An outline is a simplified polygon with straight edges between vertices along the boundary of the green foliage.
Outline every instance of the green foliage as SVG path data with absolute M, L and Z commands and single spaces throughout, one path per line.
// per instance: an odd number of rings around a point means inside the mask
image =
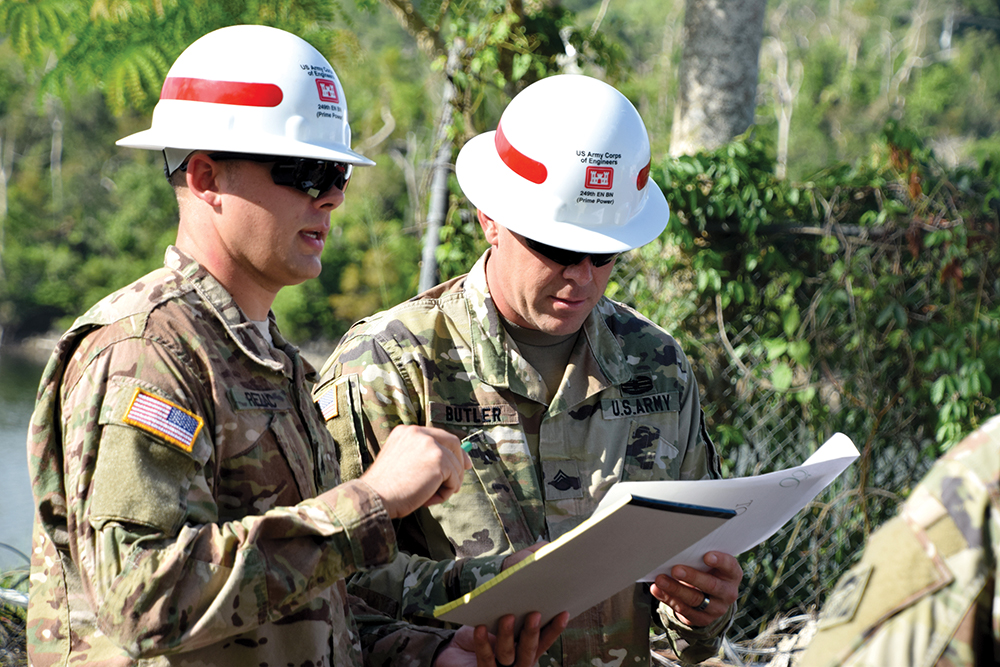
M 489 246 L 484 237 L 474 211 L 466 208 L 453 208 L 448 217 L 448 224 L 442 227 L 436 254 L 440 276 L 442 281 L 467 273 L 474 262 Z M 460 200 L 457 182 L 452 178 L 452 188 L 456 200 Z
M 527 3 L 514 5 L 503 0 L 466 0 L 455 3 L 425 3 L 423 11 L 425 24 L 440 26 L 435 33 L 439 41 L 439 50 L 433 53 L 435 68 L 446 72 L 457 92 L 451 103 L 454 111 L 452 137 L 464 140 L 494 126 L 507 100 L 532 82 L 562 70 L 563 61 L 572 61 L 567 55 L 567 45 L 572 45 L 579 63 L 592 63 L 612 72 L 618 72 L 622 66 L 622 50 L 602 35 L 589 35 L 576 25 L 575 14 L 563 8 L 560 3 Z
M 0 599 L 0 667 L 18 667 L 27 664 L 25 651 L 26 639 L 26 608 Z M 26 594 L 28 587 L 28 568 L 26 567 L 0 572 L 0 588 Z M 10 548 L 1 543 L 0 547 Z
M 202 35 L 225 26 L 244 23 L 271 25 L 292 31 L 326 51 L 338 52 L 338 31 L 329 29 L 330 22 L 345 17 L 339 3 L 316 0 L 256 0 L 250 1 L 174 0 L 11 0 L 0 4 L 0 33 L 9 35 L 19 56 L 36 70 L 41 79 L 40 93 L 56 96 L 65 102 L 94 89 L 102 90 L 113 113 L 120 115 L 129 110 L 149 113 L 158 98 L 160 88 L 170 65 L 185 47 Z
M 904 495 L 931 462 L 1000 409 L 995 388 L 1000 384 L 1000 170 L 992 160 L 977 168 L 945 169 L 916 134 L 898 123 L 888 123 L 869 156 L 853 165 L 833 166 L 803 184 L 777 181 L 767 145 L 750 134 L 712 152 L 661 161 L 652 174 L 667 196 L 673 216 L 662 238 L 622 259 L 614 275 L 610 293 L 633 303 L 679 337 L 698 371 L 708 375 L 702 388 L 709 429 L 722 449 L 725 475 L 740 476 L 798 463 L 811 451 L 801 445 L 823 441 L 837 430 L 850 435 L 864 451 L 855 471 L 830 493 L 840 500 L 818 506 L 799 532 L 785 533 L 746 558 L 745 618 L 756 619 L 815 600 L 851 562 L 869 530 L 895 511 L 894 494 Z M 807 557 L 808 568 L 792 576 L 789 567 Z M 768 434 L 765 448 L 758 445 L 761 431 Z M 786 451 L 777 444 L 799 443 Z
M 930 4 L 922 16 L 909 0 L 851 3 L 788 0 L 768 8 L 767 36 L 786 50 L 793 94 L 787 181 L 775 177 L 778 91 L 774 53 L 762 56 L 756 129 L 716 152 L 666 159 L 682 39 L 682 2 L 566 0 L 560 3 L 508 3 L 497 0 L 424 1 L 414 5 L 441 48 L 428 52 L 375 0 L 2 0 L 0 7 L 0 162 L 6 183 L 0 220 L 0 323 L 12 337 L 64 327 L 93 302 L 158 265 L 175 229 L 176 205 L 154 153 L 114 149 L 115 139 L 145 127 L 167 67 L 188 43 L 215 28 L 242 22 L 274 25 L 301 34 L 330 58 L 347 90 L 355 145 L 379 164 L 356 172 L 344 206 L 334 214 L 320 278 L 282 291 L 274 306 L 283 330 L 292 341 L 335 340 L 353 321 L 415 294 L 431 161 L 436 154 L 444 69 L 457 86 L 452 142 L 494 127 L 506 102 L 524 86 L 571 63 L 618 86 L 638 107 L 652 136 L 654 179 L 667 194 L 673 216 L 662 237 L 620 258 L 607 293 L 634 305 L 679 338 L 700 373 L 710 431 L 724 455 L 725 475 L 745 475 L 800 462 L 810 445 L 838 430 L 850 434 L 865 451 L 862 460 L 795 529 L 745 558 L 748 585 L 741 606 L 757 620 L 817 596 L 856 556 L 869 529 L 887 516 L 931 460 L 996 410 L 1000 371 L 997 237 L 1000 194 L 1000 57 L 993 0 Z M 437 254 L 442 280 L 465 272 L 486 246 L 477 222 L 452 178 L 451 205 Z M 959 17 L 947 51 L 940 46 L 949 8 Z M 808 562 L 809 576 L 788 574 L 798 561 Z M 446 68 L 447 49 L 454 44 L 457 62 Z M 762 421 L 773 430 L 773 441 L 759 434 Z M 784 452 L 783 440 L 803 445 Z
M 159 164 L 109 161 L 101 172 L 65 173 L 66 196 L 62 207 L 56 211 L 49 201 L 32 193 L 46 190 L 45 184 L 24 178 L 11 189 L 3 260 L 7 279 L 0 286 L 0 312 L 5 326 L 14 334 L 43 333 L 54 325 L 63 328 L 88 307 L 113 290 L 131 282 L 162 263 L 163 249 L 173 241 L 176 229 L 176 204 Z
M 971 163 L 979 145 L 1000 132 L 1000 117 L 995 113 L 1000 97 L 1000 46 L 995 3 L 964 0 L 956 3 L 915 3 L 904 0 L 858 3 L 819 3 L 808 0 L 787 0 L 769 9 L 765 24 L 767 36 L 761 62 L 757 127 L 774 141 L 777 136 L 776 112 L 780 97 L 792 96 L 788 160 L 789 175 L 800 179 L 837 161 L 852 161 L 869 150 L 873 139 L 888 120 L 899 120 L 942 150 L 941 158 Z M 789 75 L 783 92 L 775 51 L 778 47 L 787 57 Z
M 728 325 L 737 331 L 751 325 L 761 340 L 760 349 L 736 350 L 765 360 L 752 374 L 778 390 L 800 394 L 809 409 L 830 413 L 829 401 L 813 390 L 822 385 L 868 412 L 904 401 L 916 412 L 926 412 L 938 453 L 945 450 L 998 409 L 992 387 L 1000 378 L 1000 346 L 994 333 L 1000 321 L 1000 287 L 998 283 L 997 214 L 1000 204 L 996 167 L 989 163 L 979 170 L 943 170 L 915 136 L 891 122 L 885 129 L 886 142 L 858 167 L 830 169 L 803 186 L 775 181 L 762 143 L 745 137 L 712 153 L 666 161 L 653 176 L 661 182 L 674 214 L 667 232 L 669 240 L 688 250 L 694 300 L 718 299 Z

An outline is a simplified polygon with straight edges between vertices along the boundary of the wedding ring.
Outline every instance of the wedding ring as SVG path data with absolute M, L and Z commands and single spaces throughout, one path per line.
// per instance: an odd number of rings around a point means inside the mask
M 709 596 L 705 595 L 703 601 L 698 605 L 692 608 L 697 611 L 702 612 L 707 608 L 711 601 Z

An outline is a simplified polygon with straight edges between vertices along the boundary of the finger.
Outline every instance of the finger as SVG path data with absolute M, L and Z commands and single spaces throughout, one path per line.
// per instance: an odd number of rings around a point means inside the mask
M 516 663 L 518 667 L 529 667 L 537 662 L 536 652 L 539 640 L 540 613 L 536 612 L 531 612 L 526 617 L 520 633 L 518 637 L 517 650 L 517 661 Z
M 669 605 L 679 602 L 685 604 L 682 597 L 691 587 L 665 574 L 659 574 L 650 587 L 650 591 L 655 598 Z
M 502 617 L 499 622 L 496 637 L 495 651 L 496 663 L 502 665 L 514 665 L 517 661 L 516 648 L 514 634 L 515 617 L 509 614 Z
M 678 602 L 693 611 L 704 612 L 705 608 L 697 609 L 708 596 L 711 600 L 711 592 L 690 583 L 690 579 L 707 580 L 707 575 L 700 577 L 694 576 L 705 574 L 689 568 L 675 567 L 673 571 L 676 578 L 668 590 L 668 595 L 673 601 Z M 685 609 L 678 609 L 675 605 L 675 610 L 681 613 L 686 613 Z M 714 587 L 705 585 L 714 591 Z
M 539 549 L 549 543 L 546 541 L 540 541 L 526 548 L 509 555 L 504 559 L 501 570 L 505 570 L 529 557 Z
M 673 587 L 671 594 L 681 598 L 685 601 L 696 598 L 699 602 L 702 598 L 699 592 L 703 592 L 711 596 L 720 596 L 723 591 L 723 581 L 713 574 L 697 570 L 693 568 L 682 566 L 675 566 L 671 572 L 675 580 L 679 583 L 681 587 Z M 695 590 L 695 592 L 682 590 L 685 588 Z
M 450 452 L 446 451 L 442 453 L 442 481 L 435 493 L 425 506 L 442 502 L 448 499 L 461 488 L 463 478 L 466 470 L 461 465 L 461 461 Z
M 727 610 L 729 605 L 713 599 L 701 591 L 667 576 L 660 574 L 649 588 L 653 596 L 671 608 L 683 622 L 693 625 L 707 625 Z M 699 609 L 705 601 L 707 596 L 708 601 L 703 607 Z
M 422 430 L 428 435 L 441 447 L 453 455 L 463 471 L 471 467 L 471 459 L 467 453 L 461 447 L 462 442 L 457 436 L 443 429 L 429 426 L 422 427 Z
M 690 611 L 680 611 L 689 618 L 693 618 L 706 616 L 713 619 L 721 613 L 719 609 L 723 609 L 728 605 L 724 605 L 717 600 L 700 591 L 695 591 L 694 599 L 686 603 Z M 685 599 L 689 598 L 686 595 Z
M 542 630 L 539 637 L 535 660 L 537 661 L 552 645 L 566 627 L 570 618 L 569 613 L 564 611 L 551 620 Z
M 671 587 L 669 594 L 679 598 L 688 605 L 694 599 L 694 606 L 698 606 L 704 598 L 699 595 L 702 593 L 721 603 L 722 607 L 726 608 L 737 600 L 742 570 L 732 557 L 718 552 L 713 552 L 705 556 L 706 563 L 714 560 L 720 567 L 714 568 L 709 572 L 702 572 L 693 568 L 678 566 L 674 567 L 671 573 L 680 585 Z M 683 588 L 685 587 L 696 589 L 697 594 Z
M 460 449 L 460 441 L 454 436 L 440 429 L 429 427 L 421 427 L 437 450 L 439 458 L 441 481 L 434 493 L 424 504 L 425 507 L 440 503 L 448 499 L 461 488 L 464 475 L 467 468 L 465 459 L 469 456 Z M 457 455 L 455 450 L 457 446 Z
M 473 632 L 474 648 L 477 663 L 477 667 L 496 667 L 497 662 L 494 653 L 492 644 L 490 640 L 490 636 L 485 626 L 477 626 Z
M 729 554 L 721 552 L 708 552 L 704 557 L 704 562 L 712 569 L 714 574 L 725 581 L 734 582 L 738 584 L 742 579 L 743 575 L 743 571 L 737 559 L 733 556 Z

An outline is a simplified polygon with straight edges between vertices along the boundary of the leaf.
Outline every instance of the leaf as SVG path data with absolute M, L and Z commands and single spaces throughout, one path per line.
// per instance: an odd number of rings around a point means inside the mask
M 793 337 L 797 332 L 800 325 L 800 314 L 797 306 L 791 306 L 784 311 L 783 316 L 783 329 L 787 337 Z
M 893 307 L 894 303 L 890 303 L 883 308 L 877 317 L 875 322 L 876 326 L 881 328 L 887 324 L 889 320 L 894 318 L 895 313 Z
M 783 339 L 767 339 L 763 341 L 767 356 L 768 361 L 772 361 L 784 354 L 788 347 L 788 343 Z
M 791 387 L 793 379 L 793 374 L 792 369 L 786 364 L 780 363 L 774 367 L 772 374 L 771 381 L 776 390 L 786 390 Z
M 512 81 L 517 81 L 521 79 L 528 70 L 532 61 L 532 56 L 529 54 L 518 54 L 514 56 L 511 77 Z
M 831 255 L 838 253 L 840 249 L 840 243 L 838 238 L 831 235 L 821 237 L 820 244 L 820 249 L 824 254 Z
M 930 396 L 931 402 L 935 404 L 940 404 L 942 401 L 946 390 L 947 376 L 936 379 L 931 385 Z
M 808 341 L 800 340 L 792 341 L 788 344 L 788 355 L 797 363 L 803 366 L 808 364 L 810 352 L 810 345 Z

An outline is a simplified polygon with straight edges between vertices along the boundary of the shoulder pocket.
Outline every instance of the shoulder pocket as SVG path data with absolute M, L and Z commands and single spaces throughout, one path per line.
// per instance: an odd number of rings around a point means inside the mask
M 911 525 L 900 516 L 887 522 L 869 538 L 862 561 L 842 577 L 824 605 L 818 624 L 819 631 L 809 646 L 809 656 L 843 656 L 844 652 L 859 649 L 858 638 L 870 639 L 886 620 L 930 594 L 950 584 L 954 577 L 923 529 Z
M 322 414 L 328 431 L 335 440 L 339 462 L 341 478 L 346 481 L 358 478 L 374 460 L 375 454 L 366 445 L 362 420 L 359 378 L 356 374 L 350 374 L 330 381 L 318 387 L 314 393 L 314 399 Z
M 169 533 L 178 528 L 186 510 L 186 498 L 193 473 L 198 465 L 195 456 L 204 426 L 203 419 L 150 391 L 129 385 L 111 385 L 106 396 L 99 419 L 101 430 L 89 507 L 90 520 L 97 527 L 108 521 L 119 521 L 147 526 Z
M 678 479 L 680 475 L 680 451 L 676 445 L 677 421 L 676 413 L 664 413 L 658 421 L 631 421 L 629 428 L 624 459 L 622 466 L 621 481 L 643 481 L 667 479 Z

